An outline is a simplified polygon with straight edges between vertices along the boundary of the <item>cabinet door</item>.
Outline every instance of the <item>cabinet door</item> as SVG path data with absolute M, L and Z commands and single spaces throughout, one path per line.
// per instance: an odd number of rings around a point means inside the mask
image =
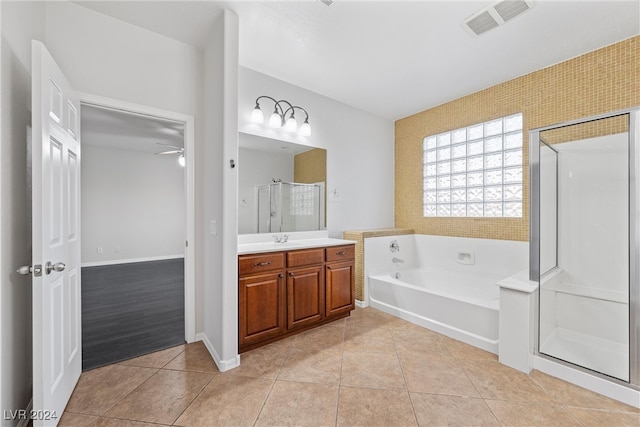
M 347 313 L 355 308 L 355 286 L 354 263 L 351 261 L 349 262 L 326 264 L 326 317 Z
M 285 307 L 283 274 L 279 272 L 241 277 L 239 281 L 239 345 L 252 343 L 276 336 L 285 331 Z
M 320 321 L 324 318 L 324 272 L 322 266 L 316 266 L 289 270 L 287 278 L 287 327 L 290 329 L 307 325 Z

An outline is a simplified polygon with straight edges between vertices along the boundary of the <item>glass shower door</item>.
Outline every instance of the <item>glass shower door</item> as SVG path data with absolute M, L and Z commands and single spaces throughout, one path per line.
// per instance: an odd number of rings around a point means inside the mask
M 539 320 L 539 352 L 607 375 L 625 381 L 630 381 L 629 359 L 630 239 L 629 192 L 630 188 L 629 155 L 629 113 L 616 116 L 539 131 L 539 255 L 540 291 Z

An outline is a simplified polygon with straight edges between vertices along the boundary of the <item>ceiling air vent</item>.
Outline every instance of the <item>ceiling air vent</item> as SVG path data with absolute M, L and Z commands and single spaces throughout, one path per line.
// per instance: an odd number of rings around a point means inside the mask
M 523 13 L 531 8 L 533 4 L 529 5 L 527 1 L 521 0 L 506 0 L 498 3 L 493 6 L 496 11 L 505 22 L 506 22 Z
M 464 22 L 468 27 L 474 34 L 479 35 L 487 31 L 500 25 L 496 19 L 487 11 L 483 11 L 479 14 L 474 16 L 470 19 Z
M 533 0 L 504 0 L 495 2 L 472 15 L 463 21 L 463 26 L 475 35 L 479 35 L 489 30 L 499 26 L 532 8 L 533 6 Z

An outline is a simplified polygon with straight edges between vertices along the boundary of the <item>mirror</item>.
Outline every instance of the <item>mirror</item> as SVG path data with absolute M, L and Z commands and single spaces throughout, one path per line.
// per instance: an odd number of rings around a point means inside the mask
M 238 234 L 269 233 L 278 233 L 321 230 L 326 229 L 326 150 L 289 142 L 239 132 L 239 189 Z

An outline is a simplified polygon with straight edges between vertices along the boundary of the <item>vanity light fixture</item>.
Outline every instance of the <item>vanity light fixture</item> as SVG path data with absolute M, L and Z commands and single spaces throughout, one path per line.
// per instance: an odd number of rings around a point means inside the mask
M 283 128 L 290 132 L 298 131 L 301 136 L 311 136 L 311 128 L 309 122 L 309 116 L 306 110 L 302 107 L 296 106 L 285 100 L 277 100 L 268 96 L 259 96 L 256 100 L 256 104 L 251 114 L 251 122 L 259 124 L 264 124 L 264 116 L 261 110 L 259 102 L 263 97 L 274 102 L 274 110 L 269 119 L 269 126 L 275 128 Z M 295 116 L 295 109 L 302 110 L 305 114 L 305 120 L 299 129 L 297 123 Z M 285 109 L 283 105 L 288 108 Z

